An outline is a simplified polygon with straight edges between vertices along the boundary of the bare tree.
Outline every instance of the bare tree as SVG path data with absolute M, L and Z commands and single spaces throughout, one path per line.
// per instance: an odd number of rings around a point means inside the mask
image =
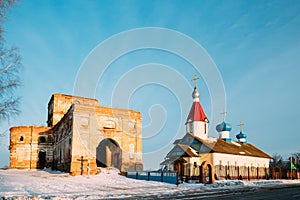
M 276 168 L 276 169 L 284 167 L 284 164 L 282 156 L 277 153 L 274 153 L 272 156 L 270 163 L 270 167 Z
M 5 43 L 3 36 L 3 31 L 2 26 L 5 21 L 6 15 L 12 6 L 12 5 L 16 3 L 16 0 L 0 0 L 0 121 L 7 119 L 11 116 L 19 113 L 18 107 L 20 98 L 15 95 L 15 90 L 20 84 L 19 76 L 19 72 L 21 68 L 21 59 L 16 48 L 14 47 L 6 48 Z
M 17 0 L 0 0 L 0 21 L 1 25 L 3 24 L 5 17 L 7 13 L 13 5 L 17 3 L 19 1 Z M 1 28 L 1 34 L 2 32 L 2 26 Z

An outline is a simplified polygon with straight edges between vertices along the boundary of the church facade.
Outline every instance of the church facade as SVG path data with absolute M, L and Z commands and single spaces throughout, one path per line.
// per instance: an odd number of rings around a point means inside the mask
M 54 169 L 71 173 L 72 175 L 89 174 L 96 174 L 98 171 L 98 167 L 113 167 L 117 168 L 121 171 L 132 170 L 143 170 L 142 157 L 142 121 L 140 113 L 132 110 L 119 109 L 103 107 L 98 105 L 98 101 L 94 99 L 58 94 L 53 94 L 48 105 L 48 114 L 47 127 L 27 126 L 12 127 L 10 130 L 10 168 L 27 169 L 41 169 L 45 167 L 51 167 Z
M 213 183 L 215 179 L 267 179 L 269 174 L 269 162 L 271 158 L 270 156 L 251 144 L 247 143 L 246 136 L 242 130 L 242 122 L 240 125 L 240 132 L 236 135 L 237 141 L 233 141 L 230 137 L 231 125 L 225 122 L 225 118 L 216 128 L 219 133 L 219 138 L 213 138 L 208 136 L 208 124 L 209 122 L 201 105 L 199 100 L 200 94 L 197 89 L 196 84 L 196 77 L 194 78 L 195 86 L 192 95 L 193 99 L 193 103 L 186 122 L 186 133 L 184 137 L 175 141 L 174 146 L 166 156 L 164 161 L 160 165 L 166 169 L 178 171 L 178 176 L 183 180 L 189 180 L 191 179 L 198 180 L 202 183 Z

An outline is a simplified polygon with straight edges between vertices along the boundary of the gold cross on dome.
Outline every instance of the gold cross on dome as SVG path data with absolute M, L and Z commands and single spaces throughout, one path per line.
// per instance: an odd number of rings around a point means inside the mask
M 226 118 L 227 112 L 225 111 L 219 114 L 223 115 L 223 121 L 225 121 L 225 116 Z
M 244 125 L 241 121 L 239 125 L 236 126 L 240 126 L 240 132 L 242 132 L 242 126 L 245 125 L 245 123 Z
M 195 75 L 193 76 L 195 77 L 191 80 L 194 81 L 194 88 L 196 88 L 196 81 L 200 78 Z

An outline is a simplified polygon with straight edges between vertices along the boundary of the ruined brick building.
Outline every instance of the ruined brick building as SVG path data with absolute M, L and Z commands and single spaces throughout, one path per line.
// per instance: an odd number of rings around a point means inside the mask
M 69 172 L 73 175 L 87 174 L 88 173 L 93 174 L 97 173 L 97 167 L 116 167 L 122 171 L 131 170 L 142 170 L 142 120 L 139 112 L 128 110 L 103 107 L 98 105 L 98 101 L 94 99 L 58 94 L 53 94 L 48 105 L 48 114 L 47 127 L 28 126 L 12 127 L 10 130 L 10 168 L 27 169 L 35 169 L 47 167 L 62 171 Z

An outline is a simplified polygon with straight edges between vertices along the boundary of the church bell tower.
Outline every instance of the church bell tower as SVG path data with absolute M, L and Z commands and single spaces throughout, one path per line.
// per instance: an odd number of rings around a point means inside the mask
M 197 89 L 196 82 L 198 78 L 195 75 L 193 79 L 194 83 L 194 89 L 192 95 L 193 99 L 193 103 L 188 116 L 186 124 L 186 132 L 191 134 L 195 136 L 203 139 L 207 139 L 208 129 L 208 120 L 203 110 L 199 100 L 200 94 L 198 90 Z

